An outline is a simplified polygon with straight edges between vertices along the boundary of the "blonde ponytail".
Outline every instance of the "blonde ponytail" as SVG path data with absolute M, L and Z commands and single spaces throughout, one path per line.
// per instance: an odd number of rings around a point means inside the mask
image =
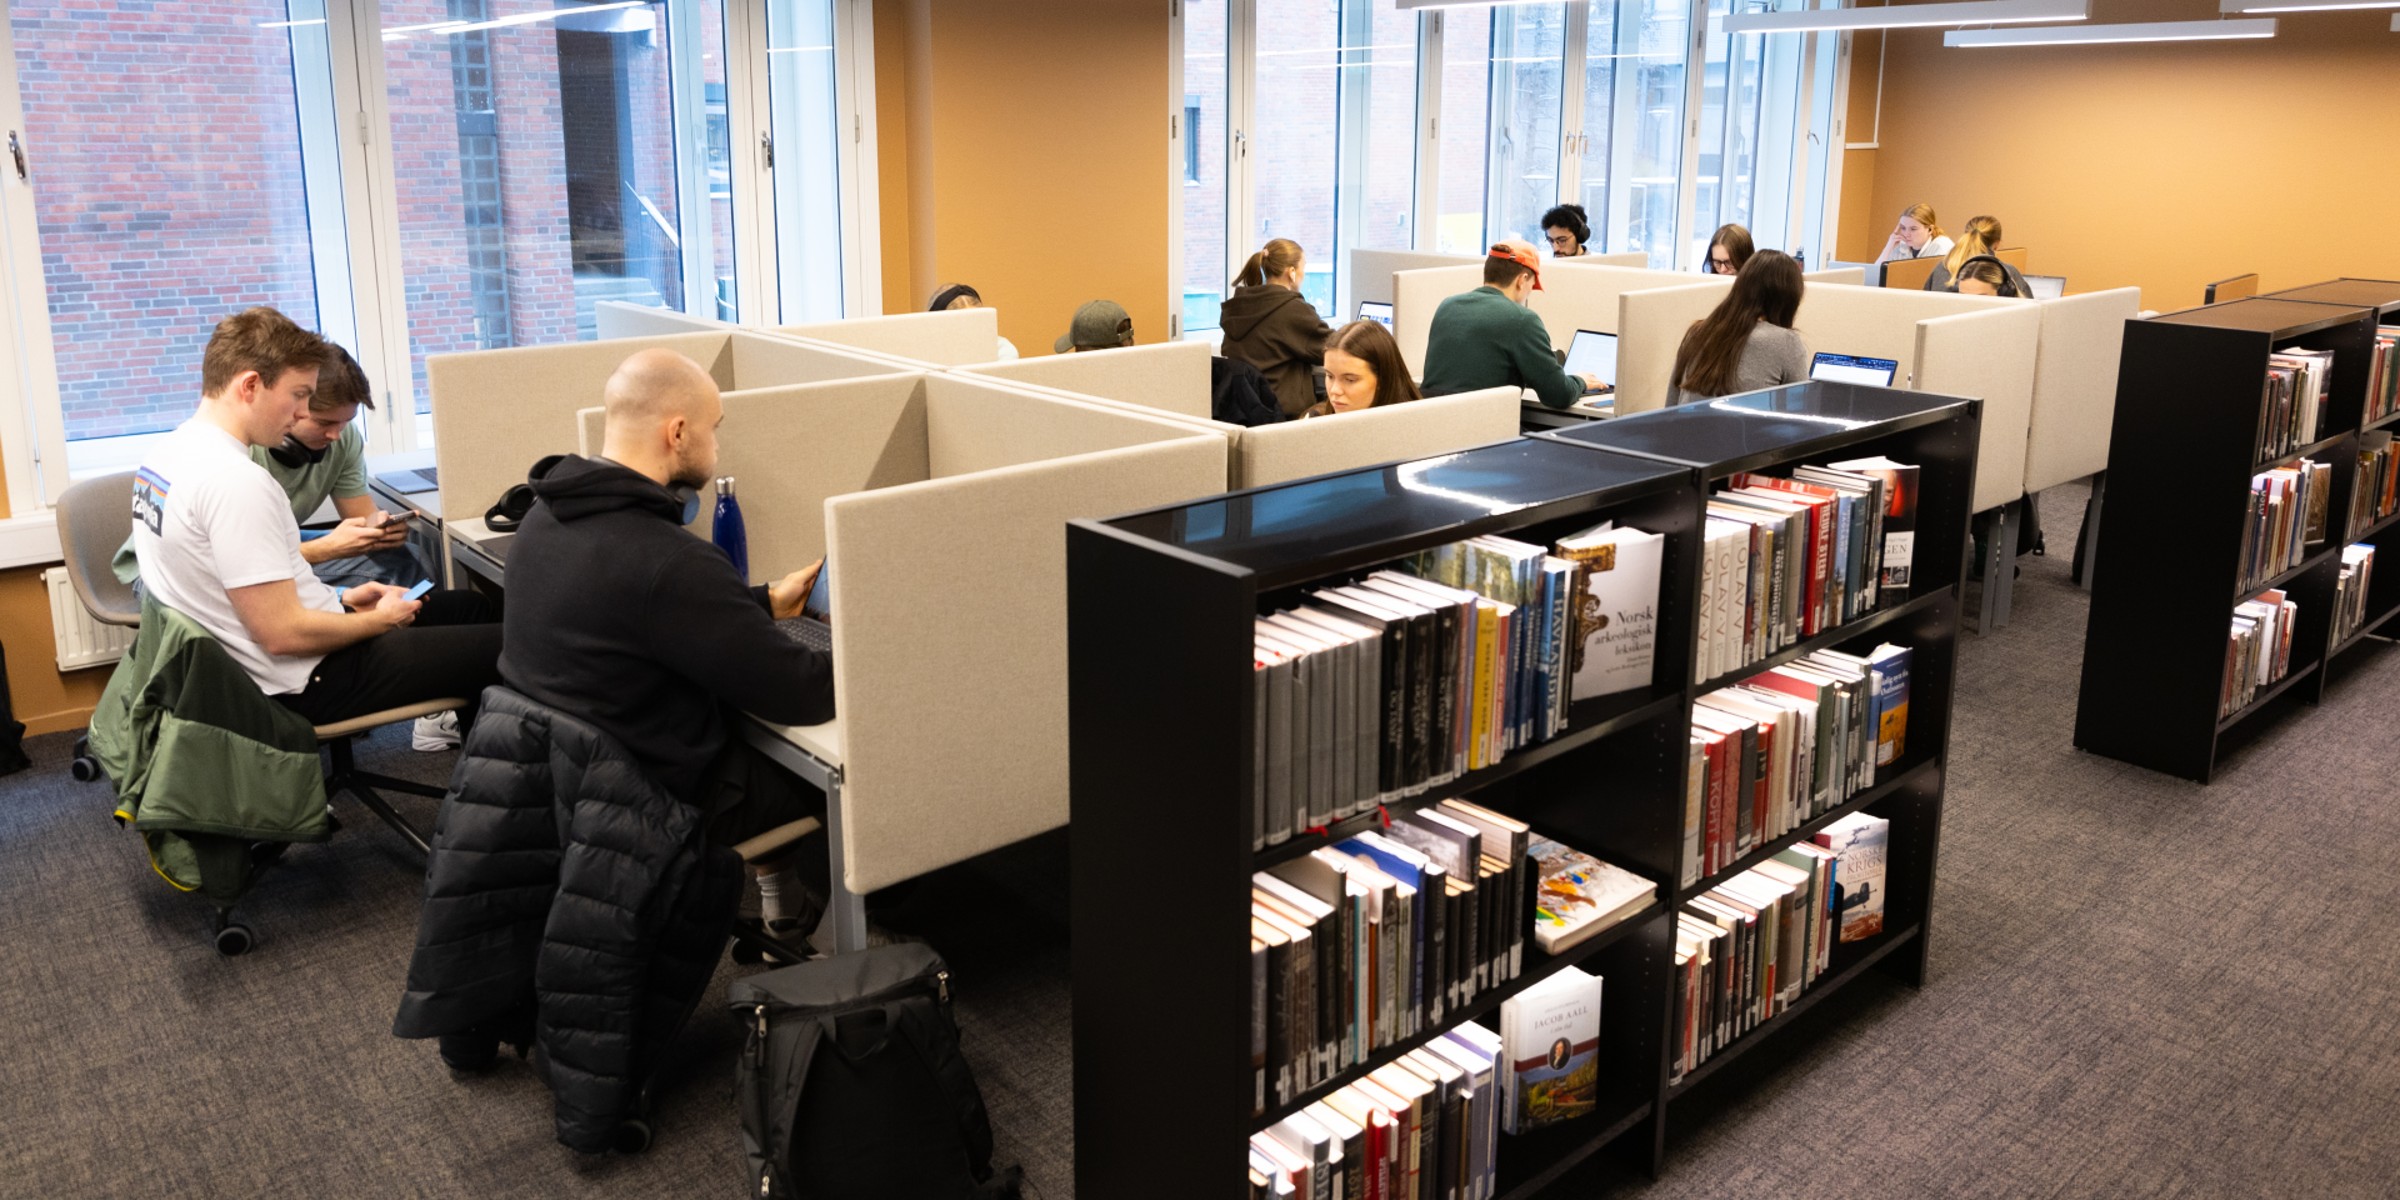
M 1945 260 L 1945 269 L 1955 276 L 1961 266 L 1969 259 L 1979 256 L 1993 255 L 2003 235 L 2001 225 L 1995 217 L 1980 215 L 1969 220 Z

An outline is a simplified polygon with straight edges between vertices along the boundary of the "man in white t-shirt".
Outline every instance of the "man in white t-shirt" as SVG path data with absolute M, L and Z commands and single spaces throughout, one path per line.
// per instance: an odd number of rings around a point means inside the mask
M 220 321 L 204 354 L 200 410 L 144 457 L 133 488 L 133 546 L 147 593 L 205 627 L 265 692 L 320 725 L 418 701 L 454 696 L 476 698 L 497 676 L 500 629 L 479 597 L 455 593 L 410 600 L 399 586 L 368 582 L 339 593 L 320 581 L 303 555 L 290 500 L 276 480 L 250 457 L 250 447 L 277 446 L 307 409 L 328 352 L 325 343 L 272 308 L 257 307 Z

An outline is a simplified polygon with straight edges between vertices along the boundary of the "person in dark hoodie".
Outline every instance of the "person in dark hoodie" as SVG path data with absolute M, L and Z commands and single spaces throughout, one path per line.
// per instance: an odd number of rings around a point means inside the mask
M 591 723 L 626 747 L 661 788 L 709 812 L 711 839 L 729 845 L 822 810 L 822 798 L 728 732 L 727 711 L 737 709 L 780 724 L 813 725 L 832 719 L 835 710 L 831 656 L 786 638 L 773 621 L 798 615 L 823 562 L 751 588 L 716 546 L 685 531 L 688 509 L 713 477 L 723 405 L 708 372 L 676 352 L 650 348 L 628 358 L 605 384 L 605 441 L 600 457 L 562 456 L 530 480 L 537 498 L 510 547 L 500 673 L 505 684 L 541 704 Z M 756 867 L 766 923 L 779 933 L 807 933 L 821 907 L 824 844 L 813 837 Z M 809 897 L 800 885 L 797 868 L 812 862 L 819 892 Z
M 1292 240 L 1277 238 L 1250 257 L 1234 281 L 1235 291 L 1221 307 L 1222 355 L 1254 366 L 1267 377 L 1287 418 L 1302 415 L 1318 402 L 1313 370 L 1322 363 L 1324 343 L 1333 331 L 1301 293 L 1305 272 L 1304 250 Z

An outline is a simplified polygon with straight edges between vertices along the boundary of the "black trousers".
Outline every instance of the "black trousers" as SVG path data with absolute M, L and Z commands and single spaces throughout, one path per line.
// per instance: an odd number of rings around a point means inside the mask
M 429 592 L 414 623 L 334 652 L 318 663 L 305 690 L 276 698 L 318 726 L 432 699 L 459 697 L 470 701 L 460 712 L 462 729 L 472 723 L 473 705 L 486 687 L 498 683 L 497 660 L 503 631 L 490 600 L 467 590 Z
M 736 735 L 716 759 L 703 782 L 701 802 L 710 810 L 708 836 L 717 844 L 730 846 L 811 815 L 823 820 L 826 810 L 825 794 L 767 758 Z M 797 842 L 792 849 L 798 853 L 797 865 L 801 879 L 824 896 L 830 876 L 826 832 L 822 829 Z

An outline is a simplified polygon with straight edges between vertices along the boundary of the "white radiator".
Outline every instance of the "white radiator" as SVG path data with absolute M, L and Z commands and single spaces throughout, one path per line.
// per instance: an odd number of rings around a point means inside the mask
M 58 669 L 62 672 L 110 664 L 118 660 L 133 641 L 136 628 L 107 625 L 94 621 L 79 599 L 64 567 L 54 567 L 44 572 L 53 624 Z

